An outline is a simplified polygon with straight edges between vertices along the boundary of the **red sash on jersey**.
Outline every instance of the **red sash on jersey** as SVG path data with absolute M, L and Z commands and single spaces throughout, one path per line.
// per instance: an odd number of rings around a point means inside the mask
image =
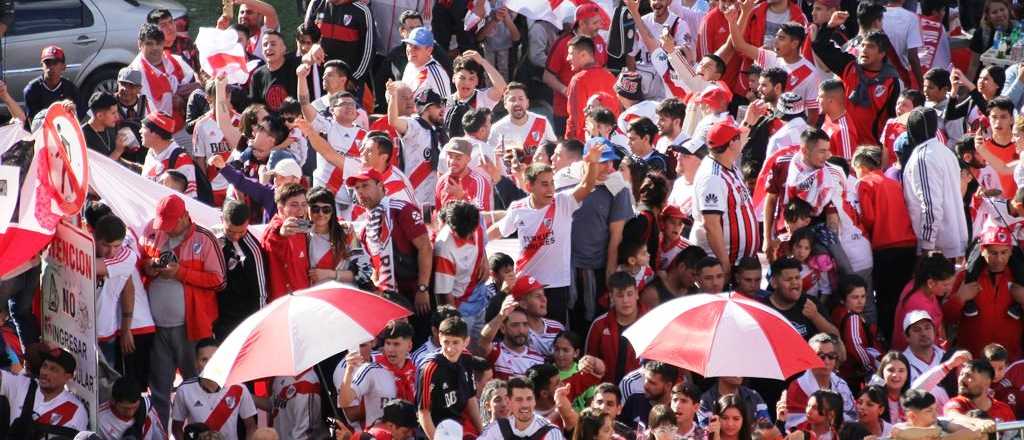
M 316 269 L 322 269 L 333 270 L 335 269 L 334 260 L 335 259 L 333 247 L 332 245 L 324 254 L 319 260 L 314 267 Z
M 44 425 L 59 426 L 64 426 L 73 419 L 75 414 L 78 409 L 78 405 L 70 401 L 67 401 L 39 416 L 36 420 L 36 422 Z
M 424 161 L 417 166 L 409 176 L 410 182 L 413 186 L 414 189 L 419 188 L 420 186 L 426 179 L 431 174 L 432 170 L 431 165 L 429 161 Z
M 344 167 L 335 166 L 327 180 L 325 186 L 335 194 L 340 190 L 345 178 L 344 173 Z M 355 147 L 356 151 L 355 157 L 359 157 L 358 146 L 364 138 L 367 132 L 361 129 L 358 132 L 349 148 L 349 152 Z M 344 153 L 350 156 L 352 155 L 349 153 Z
M 552 232 L 551 226 L 553 223 L 556 210 L 555 207 L 555 201 L 553 200 L 546 211 L 542 220 L 535 234 L 524 248 L 521 256 L 516 262 L 515 267 L 517 268 L 517 272 L 521 272 L 523 268 L 536 254 L 543 245 L 547 238 Z
M 360 151 L 361 142 L 363 141 L 368 131 L 361 129 L 359 129 L 354 139 L 350 145 L 348 150 L 347 155 L 353 157 L 360 157 L 361 152 Z
M 212 430 L 219 431 L 227 421 L 238 406 L 239 406 L 242 393 L 242 389 L 240 385 L 231 386 L 211 412 L 204 423 Z
M 304 381 L 297 381 L 281 389 L 274 398 L 273 410 L 270 418 L 275 420 L 279 412 L 279 408 L 284 406 L 282 403 L 290 400 L 298 394 L 306 395 L 317 394 L 321 391 L 319 384 L 302 380 Z
M 172 93 L 171 86 L 167 75 L 163 72 L 158 72 L 143 56 L 141 64 L 143 69 L 143 73 L 146 77 L 146 83 L 148 84 L 150 95 L 155 101 L 159 101 L 166 93 Z
M 528 152 L 532 152 L 532 147 L 536 147 L 543 140 L 546 129 L 546 119 L 542 117 L 537 117 L 532 125 L 523 142 L 523 146 Z

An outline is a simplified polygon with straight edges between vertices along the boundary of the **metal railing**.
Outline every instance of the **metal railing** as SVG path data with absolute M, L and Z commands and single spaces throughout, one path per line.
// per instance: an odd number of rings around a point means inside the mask
M 996 430 L 997 438 L 1004 440 L 1015 439 L 1024 439 L 1024 420 L 1018 420 L 1014 421 L 996 423 Z

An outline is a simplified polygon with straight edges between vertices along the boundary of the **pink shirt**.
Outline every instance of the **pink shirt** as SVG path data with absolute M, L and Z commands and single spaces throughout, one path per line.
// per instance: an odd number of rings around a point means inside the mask
M 943 326 L 943 314 L 940 302 L 937 297 L 926 295 L 920 289 L 909 292 L 913 284 L 908 284 L 901 294 L 895 313 L 894 332 L 893 330 L 891 349 L 903 351 L 908 346 L 903 328 L 903 320 L 906 314 L 915 310 L 925 310 L 931 317 L 936 330 L 936 344 L 942 346 L 945 340 L 945 336 Z

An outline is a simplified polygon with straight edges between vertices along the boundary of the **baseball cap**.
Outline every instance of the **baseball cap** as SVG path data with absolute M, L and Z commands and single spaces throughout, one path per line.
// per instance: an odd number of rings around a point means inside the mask
M 592 148 L 602 148 L 602 152 L 599 161 L 602 162 L 620 160 L 621 158 L 616 151 L 615 145 L 607 138 L 598 136 L 590 139 L 587 142 L 584 146 L 584 154 Z
M 433 47 L 434 43 L 434 37 L 430 29 L 423 27 L 417 27 L 410 32 L 407 38 L 401 40 L 405 43 L 425 47 Z
M 705 145 L 696 139 L 691 139 L 678 144 L 673 144 L 668 147 L 669 150 L 674 151 L 678 153 L 692 155 L 696 155 L 697 150 L 698 150 Z
M 805 110 L 804 108 L 803 99 L 795 93 L 791 92 L 785 92 L 780 96 L 776 105 L 776 110 L 785 115 L 803 115 Z
M 274 164 L 274 166 L 267 172 L 275 175 L 302 178 L 302 170 L 298 163 L 294 159 L 288 158 L 283 159 L 278 161 Z
M 160 231 L 167 232 L 175 228 L 178 222 L 182 217 L 187 216 L 186 208 L 183 200 L 178 195 L 167 195 L 158 202 L 157 209 L 157 217 L 154 223 L 154 227 Z
M 933 319 L 927 311 L 918 309 L 910 312 L 905 315 L 903 321 L 903 328 L 904 334 L 913 325 L 923 320 L 928 320 L 934 323 Z
M 699 97 L 698 103 L 705 104 L 719 108 L 726 108 L 732 99 L 732 93 L 724 88 L 716 86 L 714 86 L 704 90 Z
M 144 121 L 152 124 L 164 130 L 168 133 L 175 133 L 175 122 L 173 117 L 161 112 L 151 112 L 145 117 Z
M 712 148 L 719 147 L 726 145 L 740 134 L 739 129 L 733 125 L 730 121 L 721 121 L 712 126 L 707 135 L 707 145 Z
M 982 231 L 980 239 L 980 245 L 984 246 L 995 245 L 1012 245 L 1011 232 L 1007 228 L 988 222 Z
M 451 419 L 446 419 L 439 423 L 435 429 L 434 440 L 463 440 L 463 428 L 461 424 Z
M 138 70 L 134 69 L 130 67 L 125 67 L 119 70 L 118 79 L 117 79 L 119 83 L 128 83 L 137 86 L 142 86 L 142 72 Z
M 661 217 L 667 218 L 686 219 L 687 217 L 677 206 L 671 205 L 667 205 L 661 212 Z
M 522 275 L 518 277 L 510 290 L 510 295 L 517 300 L 520 300 L 528 294 L 538 289 L 542 289 L 546 287 L 533 277 L 528 275 Z
M 634 101 L 643 101 L 642 85 L 642 81 L 640 76 L 637 72 L 625 71 L 619 75 L 614 87 L 616 93 L 622 97 Z
M 378 182 L 384 182 L 385 178 L 381 174 L 381 173 L 372 168 L 365 168 L 358 174 L 351 176 L 346 179 L 346 186 L 354 187 L 356 183 L 368 180 L 375 180 Z
M 41 56 L 41 61 L 45 61 L 51 59 L 55 59 L 64 62 L 65 60 L 65 56 L 64 52 L 60 47 L 53 45 L 46 47 L 42 49 Z
M 383 413 L 381 420 L 392 423 L 398 427 L 413 428 L 418 426 L 416 410 L 416 406 L 407 400 L 399 399 L 391 399 L 385 403 L 382 409 Z
M 472 151 L 473 147 L 470 142 L 463 138 L 456 137 L 449 140 L 442 149 L 442 152 L 451 152 L 463 155 L 470 155 Z
M 418 112 L 423 112 L 432 105 L 443 105 L 444 100 L 439 94 L 432 89 L 425 89 L 419 93 L 414 97 L 414 101 L 417 107 Z
M 72 354 L 63 348 L 57 347 L 45 352 L 44 351 L 43 361 L 51 361 L 62 367 L 66 373 L 72 373 L 75 371 L 77 364 L 76 360 Z

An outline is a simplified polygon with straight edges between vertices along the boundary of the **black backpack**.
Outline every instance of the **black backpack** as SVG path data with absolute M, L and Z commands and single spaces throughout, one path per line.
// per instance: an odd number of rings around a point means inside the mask
M 531 436 L 518 436 L 513 433 L 511 423 L 507 418 L 501 418 L 496 420 L 498 426 L 503 438 L 507 440 L 540 440 L 544 439 L 548 432 L 549 432 L 555 428 L 555 426 L 550 424 L 544 426 L 539 429 Z
M 212 187 L 205 170 L 200 170 L 194 163 L 195 173 L 195 181 L 197 193 L 197 199 L 207 205 L 214 206 L 214 200 Z M 168 162 L 168 170 L 173 170 L 179 157 L 185 153 L 183 149 L 179 147 L 172 152 Z
M 7 433 L 7 438 L 14 439 L 20 439 L 34 440 L 47 438 L 51 435 L 73 438 L 77 435 L 79 431 L 68 427 L 44 425 L 36 422 L 33 418 L 34 414 L 34 410 L 35 394 L 39 385 L 35 379 L 31 379 L 27 392 L 22 405 L 22 410 L 18 417 L 12 423 Z

